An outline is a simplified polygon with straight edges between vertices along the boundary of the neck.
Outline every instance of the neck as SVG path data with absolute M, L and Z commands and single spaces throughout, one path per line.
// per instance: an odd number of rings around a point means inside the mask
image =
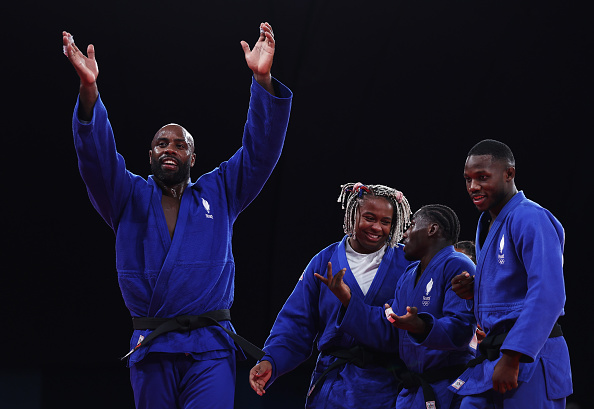
M 155 179 L 156 182 L 162 190 L 164 195 L 170 197 L 180 200 L 185 189 L 189 184 L 189 177 L 188 179 L 178 184 L 170 186 L 167 185 L 162 181 L 158 179 Z
M 425 254 L 420 260 L 418 271 L 422 273 L 431 261 L 432 259 L 437 253 L 451 244 L 441 240 L 438 244 L 437 242 L 436 245 L 429 248 Z
M 504 197 L 499 204 L 495 207 L 489 210 L 490 215 L 491 217 L 491 221 L 495 220 L 497 216 L 503 208 L 518 192 L 517 188 L 514 185 L 510 192 L 506 195 Z

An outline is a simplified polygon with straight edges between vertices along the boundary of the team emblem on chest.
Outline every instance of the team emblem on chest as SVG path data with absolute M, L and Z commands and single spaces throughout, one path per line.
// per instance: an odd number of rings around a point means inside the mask
M 505 244 L 505 238 L 503 234 L 499 243 L 498 260 L 499 264 L 503 265 L 505 262 L 505 257 L 503 252 Z
M 429 294 L 431 292 L 433 285 L 433 279 L 431 278 L 429 282 L 428 282 L 425 290 L 425 294 L 423 297 L 422 305 L 425 306 L 429 306 L 431 297 Z
M 202 199 L 202 203 L 206 211 L 205 217 L 208 218 L 213 219 L 213 215 L 211 214 L 210 213 L 210 205 L 203 197 Z

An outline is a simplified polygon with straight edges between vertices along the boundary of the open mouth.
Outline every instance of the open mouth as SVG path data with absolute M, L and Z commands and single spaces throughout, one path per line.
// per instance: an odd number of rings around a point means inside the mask
M 365 235 L 366 236 L 368 240 L 375 242 L 380 241 L 380 240 L 382 236 L 380 235 L 370 233 L 366 232 Z
M 483 203 L 486 199 L 486 196 L 484 195 L 474 195 L 476 196 L 472 196 L 472 200 L 474 204 L 478 206 L 479 205 Z
M 160 161 L 160 162 L 163 169 L 174 170 L 176 170 L 178 167 L 179 166 L 177 161 L 175 159 L 171 158 L 166 158 Z

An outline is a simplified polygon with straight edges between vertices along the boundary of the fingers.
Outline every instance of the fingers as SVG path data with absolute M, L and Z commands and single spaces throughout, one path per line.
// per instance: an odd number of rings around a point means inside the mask
M 62 32 L 63 38 L 63 51 L 64 55 L 68 57 L 71 52 L 70 49 L 71 49 L 71 45 L 75 45 L 74 44 L 73 36 L 69 33 L 65 31 Z
M 407 312 L 414 315 L 417 314 L 418 310 L 418 308 L 413 306 L 414 307 L 407 306 Z
M 249 376 L 249 383 L 252 389 L 260 396 L 266 393 L 265 388 L 266 383 L 270 377 L 270 370 L 269 366 L 270 364 L 266 361 L 262 361 L 254 366 L 250 371 Z
M 87 55 L 89 59 L 94 60 L 95 60 L 95 53 L 94 46 L 91 44 L 89 44 L 87 48 Z
M 267 33 L 270 34 L 271 37 L 274 38 L 274 34 L 271 25 L 267 22 L 265 22 L 260 24 L 260 33 L 264 35 Z
M 322 276 L 317 273 L 313 273 L 315 274 L 313 275 L 325 284 L 328 285 L 329 280 L 326 278 Z
M 249 44 L 245 41 L 242 40 L 240 43 L 244 52 L 245 55 L 248 55 L 250 53 L 250 49 Z
M 473 298 L 474 290 L 474 276 L 471 276 L 468 272 L 464 272 L 461 274 L 457 275 L 453 278 L 451 282 L 452 286 L 452 290 L 461 298 L 465 299 L 469 299 Z
M 260 24 L 260 34 L 259 41 L 266 41 L 268 46 L 274 48 L 275 43 L 274 36 L 271 25 L 269 23 L 265 22 Z
M 330 262 L 328 262 L 327 267 L 327 274 L 328 280 L 330 280 L 331 281 L 333 276 L 332 271 L 332 263 Z
M 385 312 L 386 317 L 390 323 L 394 323 L 396 315 L 394 314 L 392 308 L 388 305 L 390 304 L 384 304 Z

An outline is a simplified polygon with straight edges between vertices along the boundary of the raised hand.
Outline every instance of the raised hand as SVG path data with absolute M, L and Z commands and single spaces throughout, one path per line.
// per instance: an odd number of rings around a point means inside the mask
M 333 275 L 332 270 L 332 266 L 331 262 L 328 262 L 327 269 L 327 277 L 324 277 L 316 273 L 313 274 L 327 286 L 336 297 L 340 300 L 344 307 L 348 307 L 351 297 L 351 292 L 350 288 L 343 280 L 344 275 L 346 271 L 346 268 L 344 268 L 335 275 Z
M 95 57 L 95 52 L 93 44 L 87 47 L 87 57 L 82 53 L 74 43 L 73 36 L 69 33 L 63 30 L 63 51 L 75 69 L 80 79 L 80 100 L 79 109 L 77 114 L 79 118 L 88 121 L 92 120 L 92 114 L 94 106 L 99 94 L 96 81 L 99 73 L 98 66 Z
M 260 35 L 252 51 L 247 42 L 241 40 L 241 45 L 243 49 L 246 61 L 249 68 L 253 71 L 255 80 L 270 92 L 273 91 L 271 80 L 271 70 L 275 48 L 275 41 L 273 31 L 269 23 L 260 23 Z M 267 88 L 269 84 L 271 88 Z
M 270 378 L 272 373 L 272 366 L 270 362 L 265 359 L 257 364 L 250 370 L 249 377 L 249 381 L 250 385 L 255 392 L 261 397 L 265 392 L 264 388 L 266 384 Z
M 81 80 L 81 85 L 90 85 L 95 83 L 99 74 L 98 65 L 95 58 L 94 46 L 91 43 L 87 48 L 87 53 L 88 57 L 83 54 L 74 43 L 73 36 L 69 33 L 65 31 L 62 33 L 63 37 L 63 49 L 65 54 L 74 67 Z
M 464 271 L 463 273 L 455 276 L 451 281 L 452 285 L 452 289 L 460 298 L 465 299 L 472 299 L 474 296 L 474 276 L 470 276 L 468 272 Z

